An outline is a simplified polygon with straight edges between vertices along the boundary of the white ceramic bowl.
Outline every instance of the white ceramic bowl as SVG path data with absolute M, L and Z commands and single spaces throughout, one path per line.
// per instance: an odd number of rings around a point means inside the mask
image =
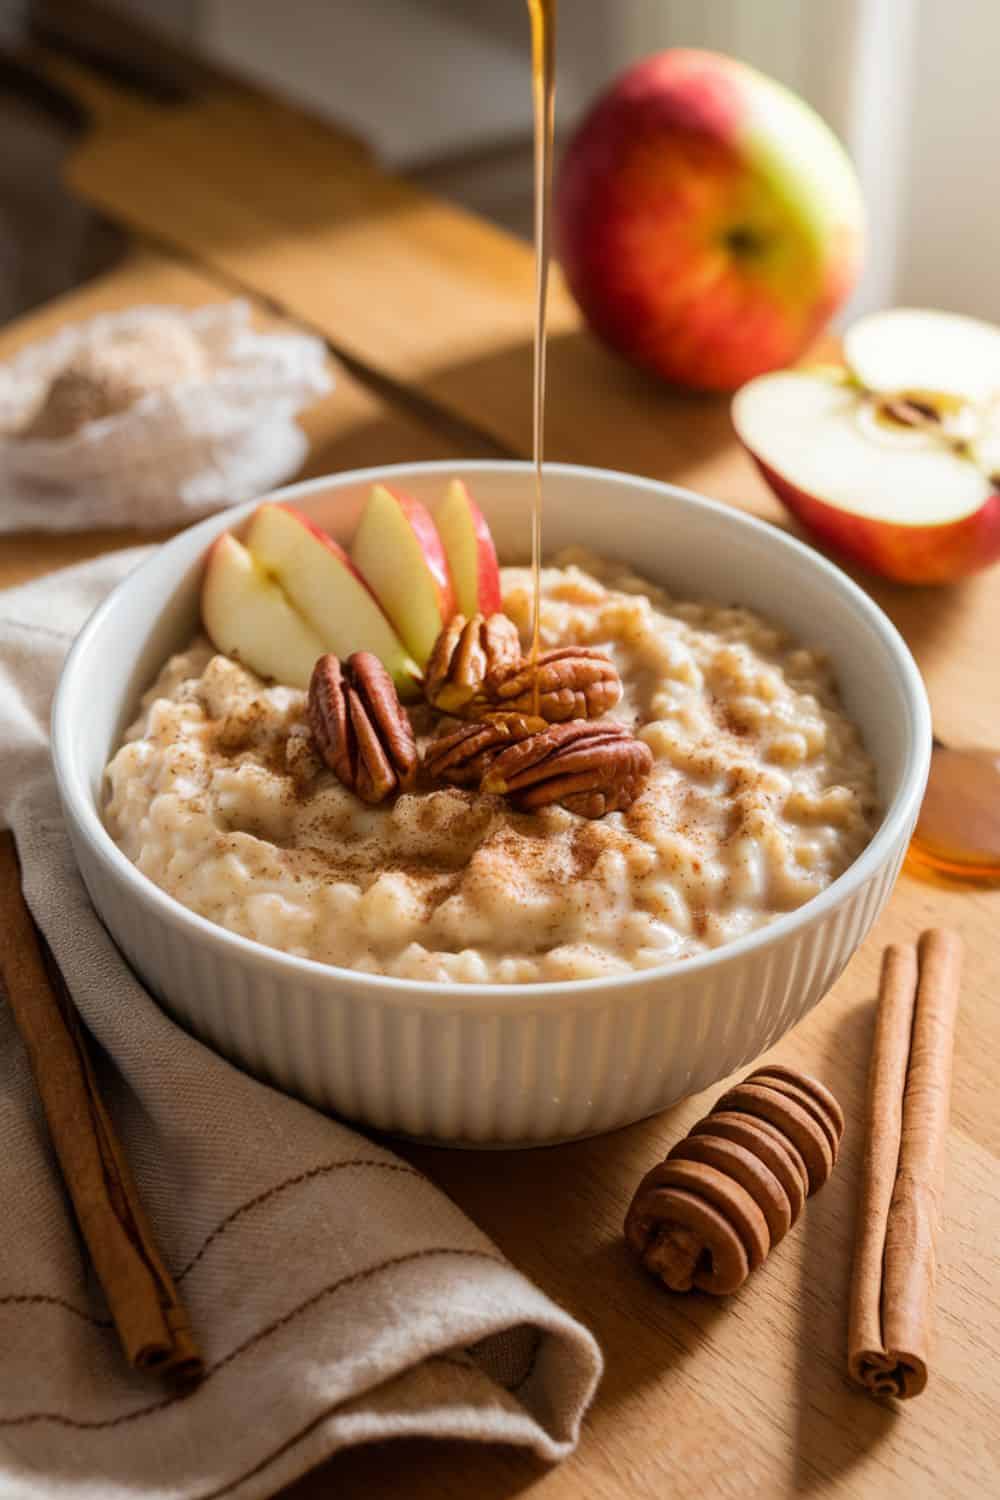
M 166 544 L 119 586 L 88 622 L 66 662 L 53 713 L 53 755 L 66 818 L 82 872 L 97 911 L 134 967 L 175 1017 L 239 1064 L 316 1104 L 381 1129 L 463 1144 L 535 1144 L 604 1131 L 632 1122 L 722 1078 L 761 1053 L 810 1010 L 837 978 L 885 903 L 902 862 L 923 794 L 931 743 L 929 710 L 920 676 L 904 642 L 884 615 L 839 569 L 774 528 L 675 488 L 618 473 L 555 465 L 547 471 L 544 535 L 547 553 L 574 542 L 622 559 L 684 596 L 737 601 L 785 623 L 802 641 L 827 648 L 835 664 L 845 702 L 877 764 L 884 817 L 870 846 L 839 880 L 804 907 L 717 951 L 623 978 L 513 986 L 439 986 L 360 974 L 292 957 L 227 932 L 182 907 L 138 872 L 112 842 L 101 822 L 102 772 L 144 689 L 196 629 L 202 558 L 213 537 L 243 520 L 252 504 L 213 517 Z M 432 502 L 455 471 L 467 474 L 504 558 L 525 557 L 532 473 L 524 464 L 487 462 L 401 466 L 344 474 L 281 491 L 343 540 L 351 534 L 370 484 L 382 479 Z

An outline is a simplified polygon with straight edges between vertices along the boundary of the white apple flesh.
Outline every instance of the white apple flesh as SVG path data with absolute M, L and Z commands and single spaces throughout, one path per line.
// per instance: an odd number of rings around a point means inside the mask
M 499 568 L 496 551 L 487 522 L 473 500 L 465 483 L 456 479 L 451 482 L 444 499 L 434 512 L 434 521 L 443 544 L 454 586 L 458 610 L 469 619 L 477 612 L 488 617 L 500 611 L 502 606 Z
M 911 393 L 941 394 L 959 401 L 981 404 L 1000 397 L 1000 328 L 978 319 L 935 310 L 899 308 L 868 315 L 852 325 L 843 338 L 844 360 L 857 382 L 868 391 L 884 394 Z
M 246 548 L 228 532 L 216 539 L 208 554 L 201 596 L 201 621 L 217 650 L 234 658 L 260 676 L 293 687 L 306 689 L 316 661 L 327 650 L 319 636 L 294 609 L 279 586 L 268 577 Z
M 879 402 L 849 382 L 824 372 L 780 372 L 750 381 L 733 400 L 733 419 L 738 435 L 778 497 L 816 536 L 870 569 L 892 579 L 914 583 L 939 583 L 958 579 L 1000 557 L 1000 488 L 978 462 L 951 447 L 936 431 L 894 422 Z M 903 396 L 928 390 L 907 381 L 901 388 L 893 378 L 892 389 Z
M 386 615 L 421 669 L 425 665 L 441 629 L 455 611 L 455 597 L 444 548 L 429 512 L 419 501 L 378 484 L 373 489 L 363 513 L 351 549 L 351 559 L 370 586 Z
M 266 502 L 255 511 L 245 542 L 254 560 L 278 583 L 292 605 L 323 642 L 323 649 L 345 659 L 356 650 L 375 653 L 392 677 L 402 697 L 414 697 L 419 691 L 419 670 L 346 552 L 328 535 L 291 507 Z

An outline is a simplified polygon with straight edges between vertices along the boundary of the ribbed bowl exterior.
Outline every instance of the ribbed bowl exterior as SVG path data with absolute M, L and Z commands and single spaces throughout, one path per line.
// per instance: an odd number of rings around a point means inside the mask
M 321 1107 L 375 1128 L 469 1146 L 545 1144 L 615 1129 L 651 1114 L 723 1078 L 767 1049 L 815 1005 L 836 980 L 884 907 L 900 867 L 912 829 L 905 829 L 887 860 L 868 881 L 810 925 L 747 953 L 689 974 L 682 963 L 642 983 L 595 997 L 587 990 L 559 1006 L 484 1002 L 477 1010 L 449 1008 L 447 990 L 437 989 L 429 1005 L 380 1001 L 339 974 L 337 984 L 305 974 L 292 980 L 262 949 L 247 963 L 193 932 L 180 943 L 173 927 L 135 901 L 134 893 L 78 839 L 76 853 L 95 908 L 137 972 L 181 1023 L 243 1068 Z

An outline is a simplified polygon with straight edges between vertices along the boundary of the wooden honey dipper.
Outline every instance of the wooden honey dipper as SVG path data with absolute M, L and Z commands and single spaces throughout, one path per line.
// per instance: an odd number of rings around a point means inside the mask
M 780 1065 L 770 1065 L 756 1071 L 719 1098 L 712 1110 L 640 1181 L 625 1220 L 626 1241 L 645 1266 L 671 1290 L 683 1292 L 696 1288 L 719 1296 L 734 1292 L 796 1222 L 806 1198 L 826 1183 L 837 1160 L 844 1127 L 843 1111 L 829 1090 L 816 1079 Z

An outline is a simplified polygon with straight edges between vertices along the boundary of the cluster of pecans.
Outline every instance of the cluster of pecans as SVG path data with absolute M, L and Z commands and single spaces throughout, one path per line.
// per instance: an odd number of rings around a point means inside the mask
M 422 768 L 412 727 L 389 674 L 375 655 L 359 651 L 342 663 L 334 654 L 321 657 L 314 668 L 307 698 L 308 719 L 316 752 L 342 783 L 364 801 L 374 805 L 399 792 L 413 790 L 421 768 L 427 779 L 505 796 L 520 810 L 531 811 L 557 803 L 589 819 L 632 805 L 652 767 L 651 750 L 622 724 L 600 720 L 621 699 L 621 682 L 610 658 L 592 647 L 572 646 L 541 653 L 533 664 L 523 657 L 516 627 L 503 613 L 489 617 L 456 615 L 441 632 L 427 665 L 423 689 L 429 705 L 460 724 L 446 725 L 424 753 Z

